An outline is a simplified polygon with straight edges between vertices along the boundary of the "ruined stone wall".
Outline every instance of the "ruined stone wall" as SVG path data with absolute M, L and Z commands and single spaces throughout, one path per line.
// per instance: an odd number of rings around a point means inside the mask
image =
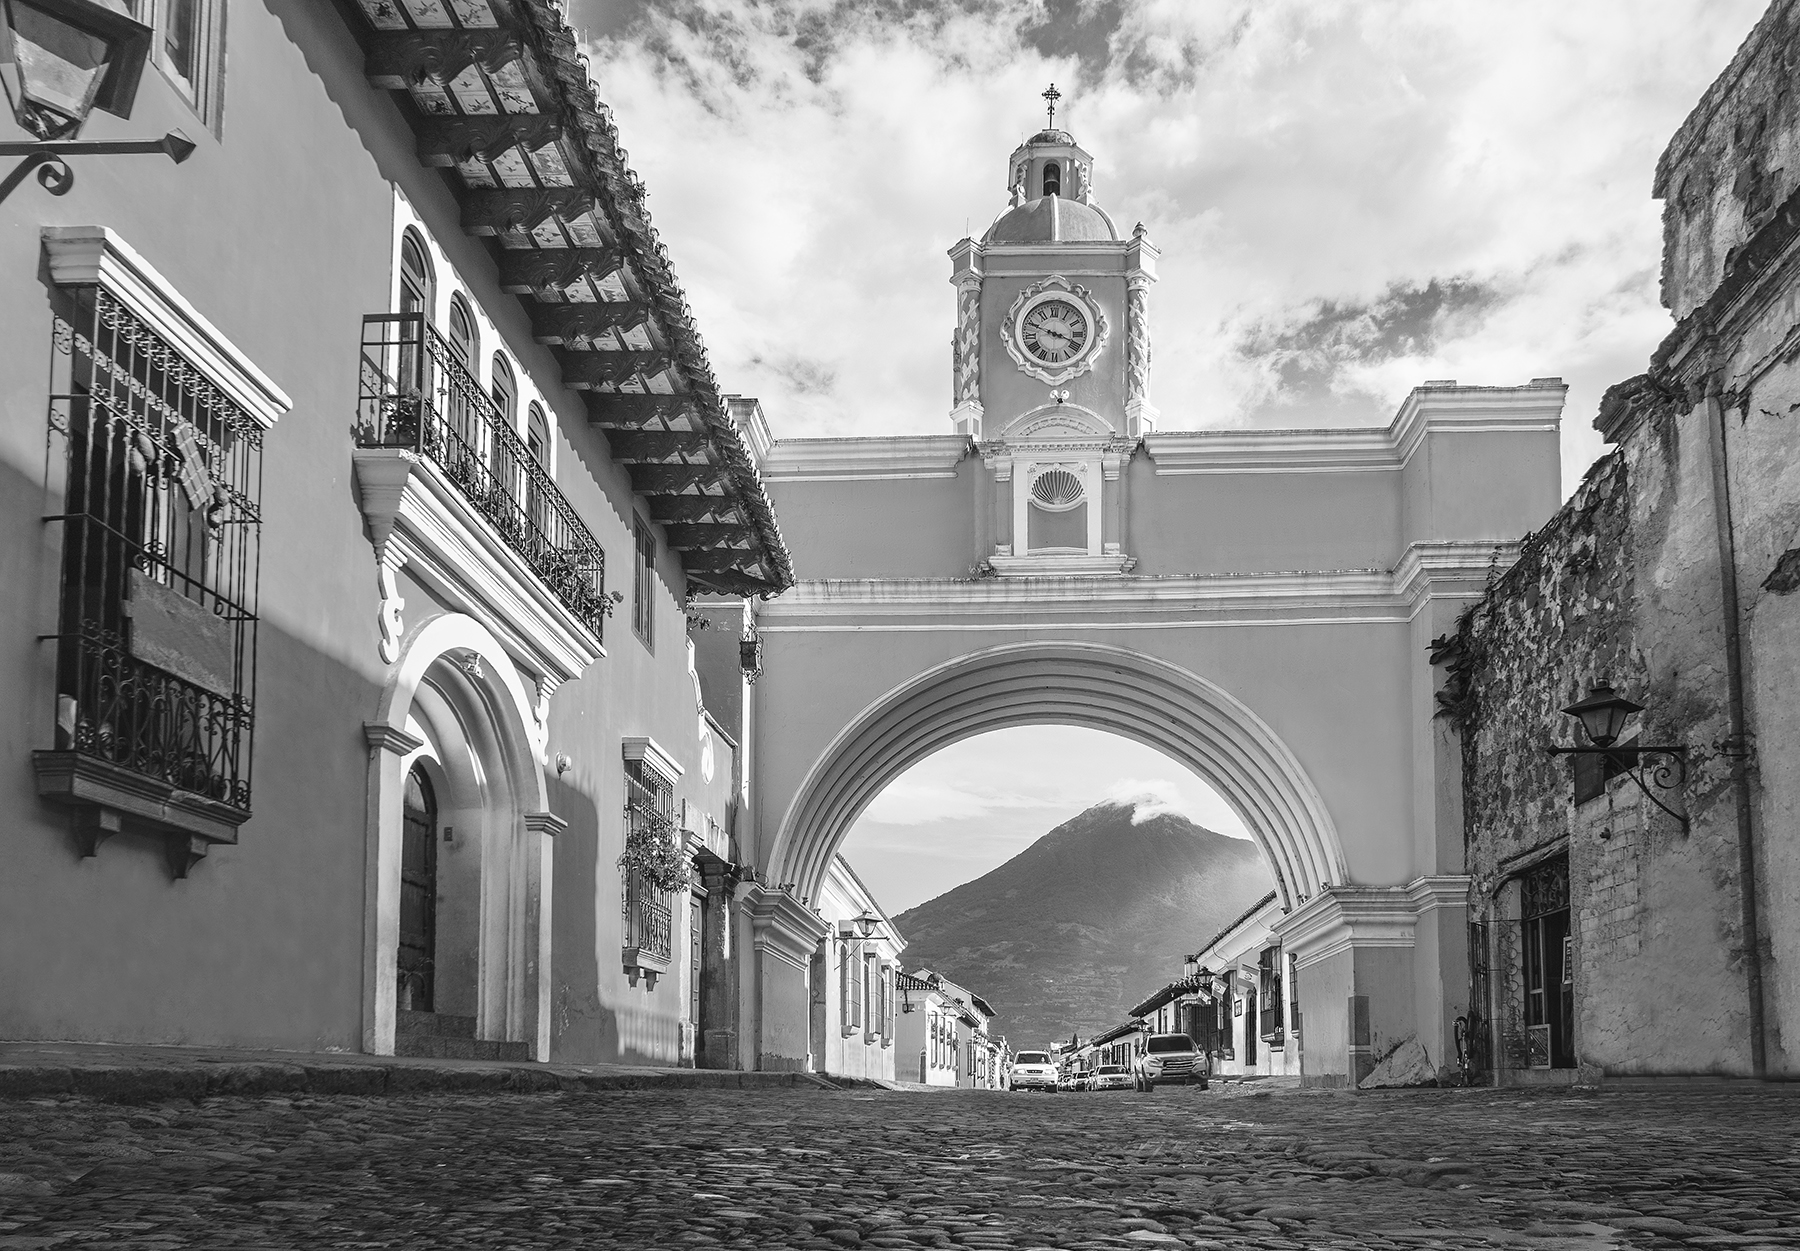
M 1740 249 L 1800 187 L 1800 51 L 1800 0 L 1776 0 L 1672 139 L 1657 166 L 1653 195 L 1664 202 L 1663 303 L 1681 320 L 1706 301 L 1722 281 Z
M 1736 881 L 1736 815 L 1717 747 L 1725 728 L 1716 539 L 1710 527 L 1711 466 L 1701 414 L 1639 379 L 1609 396 L 1610 405 L 1634 409 L 1631 434 L 1593 468 L 1571 500 L 1525 546 L 1519 561 L 1466 616 L 1451 656 L 1455 670 L 1445 710 L 1461 728 L 1471 918 L 1486 925 L 1490 971 L 1487 1016 L 1496 1067 L 1519 1076 L 1527 1064 L 1518 882 L 1525 871 L 1560 853 L 1569 856 L 1576 1058 L 1584 1075 L 1748 1072 L 1748 1034 Z M 1546 754 L 1548 743 L 1586 744 L 1562 709 L 1603 679 L 1648 709 L 1635 722 L 1642 741 L 1686 745 L 1692 764 L 1689 786 L 1656 790 L 1659 800 L 1691 815 L 1691 831 L 1644 799 L 1630 779 L 1615 776 L 1597 798 L 1575 805 L 1571 759 Z

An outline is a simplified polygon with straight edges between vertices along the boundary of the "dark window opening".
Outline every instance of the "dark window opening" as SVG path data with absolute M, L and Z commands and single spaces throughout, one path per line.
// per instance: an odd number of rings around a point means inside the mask
M 1061 174 L 1060 165 L 1055 161 L 1045 163 L 1042 175 L 1043 196 L 1060 195 L 1061 183 Z
M 653 651 L 655 564 L 655 537 L 651 527 L 639 517 L 634 522 L 634 550 L 635 554 L 633 616 L 633 628 L 640 639 Z

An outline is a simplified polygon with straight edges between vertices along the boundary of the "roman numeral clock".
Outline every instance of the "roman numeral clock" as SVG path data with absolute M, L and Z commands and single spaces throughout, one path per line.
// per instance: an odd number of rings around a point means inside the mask
M 1109 332 L 1104 312 L 1088 290 L 1058 275 L 1027 287 L 1017 298 L 1007 316 L 1002 337 L 1008 353 L 1022 371 L 1054 387 L 1090 370 Z

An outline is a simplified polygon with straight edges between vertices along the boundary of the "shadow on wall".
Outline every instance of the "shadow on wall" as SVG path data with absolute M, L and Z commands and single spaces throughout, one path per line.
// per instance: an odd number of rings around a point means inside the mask
M 566 1063 L 635 1063 L 671 1066 L 680 1062 L 679 986 L 674 971 L 652 992 L 623 986 L 617 959 L 621 938 L 618 921 L 602 924 L 602 918 L 619 918 L 620 876 L 614 859 L 600 855 L 600 815 L 591 796 L 558 777 L 547 780 L 551 810 L 569 823 L 557 837 L 553 895 L 552 1018 L 551 1059 Z M 621 993 L 609 1002 L 601 995 L 601 985 L 618 986 Z

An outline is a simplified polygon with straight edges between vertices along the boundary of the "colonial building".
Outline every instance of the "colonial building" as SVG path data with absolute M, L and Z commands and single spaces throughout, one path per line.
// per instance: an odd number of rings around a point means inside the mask
M 829 930 L 813 956 L 809 977 L 812 995 L 813 1070 L 833 1075 L 893 1080 L 897 1072 L 897 978 L 902 977 L 899 959 L 906 943 L 866 886 L 841 856 L 836 859 L 816 909 Z
M 1003 1089 L 1008 1053 L 1006 1041 L 990 1031 L 995 1011 L 983 998 L 926 968 L 900 977 L 901 1014 L 897 1028 L 899 1079 L 940 1086 L 988 1089 Z
M 1800 101 L 1791 88 L 1800 45 L 1800 3 L 1777 0 L 1669 143 L 1656 170 L 1654 192 L 1664 202 L 1663 301 L 1678 321 L 1642 374 L 1609 390 L 1595 424 L 1612 446 L 1569 501 L 1524 543 L 1518 562 L 1438 646 L 1443 718 L 1461 733 L 1472 973 L 1465 1062 L 1477 1075 L 1508 1084 L 1681 1074 L 1793 1077 L 1800 1069 L 1800 846 L 1793 836 L 1800 807 L 1800 595 L 1800 402 L 1800 314 Z
M 756 597 L 790 586 L 794 573 L 744 432 L 728 406 L 609 114 L 557 6 L 530 0 L 237 4 L 132 2 L 125 45 L 152 49 L 133 94 L 109 61 L 84 137 L 116 141 L 182 133 L 161 155 L 79 155 L 46 164 L 0 205 L 0 564 L 0 682 L 11 767 L 4 784 L 0 1037 L 744 1065 L 736 957 L 753 942 L 751 912 L 790 906 L 737 868 L 748 790 L 738 636 L 691 635 L 684 607 L 696 591 Z M 43 135 L 70 119 L 22 105 L 17 116 Z M 730 706 L 717 716 L 703 698 L 702 667 Z
M 1186 1032 L 1214 1056 L 1214 1071 L 1223 1076 L 1296 1076 L 1302 1074 L 1299 981 L 1296 958 L 1284 951 L 1276 927 L 1281 917 L 1273 892 L 1217 933 L 1187 960 L 1185 972 L 1192 990 L 1171 1004 L 1168 1024 L 1177 1032 Z

